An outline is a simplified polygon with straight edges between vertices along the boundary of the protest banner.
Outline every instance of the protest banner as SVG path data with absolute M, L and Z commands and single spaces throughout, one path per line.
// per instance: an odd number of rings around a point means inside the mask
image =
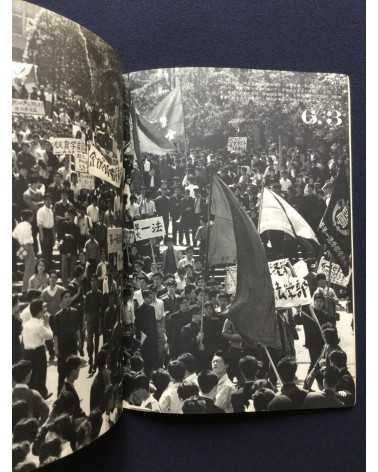
M 79 172 L 77 173 L 78 179 L 78 185 L 80 189 L 90 190 L 94 190 L 95 188 L 95 178 L 87 173 Z
M 123 235 L 122 228 L 108 228 L 107 231 L 107 238 L 108 252 L 109 254 L 122 252 L 122 247 Z
M 311 304 L 312 300 L 308 283 L 305 279 L 295 276 L 291 265 L 289 259 L 281 259 L 268 263 L 275 295 L 275 304 L 276 308 L 289 308 L 298 306 Z
M 43 101 L 36 100 L 12 99 L 12 113 L 15 114 L 34 115 L 41 116 L 45 115 L 45 110 Z
M 308 283 L 305 279 L 294 275 L 289 259 L 281 259 L 268 263 L 275 295 L 275 308 L 282 309 L 311 304 L 312 301 Z M 226 294 L 235 294 L 237 285 L 237 266 L 226 268 L 225 287 Z
M 50 139 L 53 147 L 53 151 L 55 155 L 59 156 L 66 155 L 70 155 L 74 156 L 74 163 L 76 172 L 88 173 L 88 159 L 87 146 L 85 142 L 80 139 L 74 138 L 54 138 L 56 137 Z
M 332 263 L 330 268 L 330 262 L 324 257 L 322 257 L 319 262 L 317 273 L 321 273 L 325 274 L 329 283 L 332 284 L 338 285 L 344 288 L 348 286 L 350 278 L 350 272 L 346 277 L 344 274 L 340 266 L 336 263 Z
M 247 146 L 248 138 L 246 137 L 229 137 L 228 139 L 227 146 L 227 150 L 231 152 L 232 153 L 242 153 L 246 151 L 247 150 Z
M 117 187 L 120 187 L 123 174 L 123 169 L 122 165 L 111 165 L 97 148 L 91 144 L 89 149 L 88 156 L 88 172 L 92 175 L 101 179 Z
M 162 237 L 165 236 L 165 231 L 163 219 L 160 215 L 159 217 L 155 217 L 141 220 L 134 221 L 134 227 L 135 241 L 140 241 L 152 238 Z

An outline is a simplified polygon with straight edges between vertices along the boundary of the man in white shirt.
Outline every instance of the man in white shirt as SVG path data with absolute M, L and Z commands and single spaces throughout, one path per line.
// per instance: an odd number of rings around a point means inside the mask
M 193 248 L 190 246 L 186 248 L 185 255 L 182 259 L 181 258 L 178 264 L 178 268 L 184 268 L 188 265 L 194 266 Z
M 25 354 L 24 352 L 25 359 L 30 361 L 32 365 L 32 373 L 30 383 L 30 387 L 38 391 L 45 399 L 52 395 L 47 392 L 46 384 L 47 364 L 45 341 L 53 339 L 53 334 L 49 324 L 48 314 L 43 315 L 43 303 L 41 299 L 36 299 L 30 305 L 31 320 L 26 321 L 23 325 L 23 334 L 22 332 Z
M 288 177 L 288 173 L 285 171 L 282 172 L 282 177 L 281 177 L 279 182 L 281 187 L 281 191 L 285 193 L 289 192 L 288 191 L 292 186 L 293 185 L 291 181 Z
M 218 378 L 218 382 L 216 394 L 215 399 L 215 406 L 222 409 L 227 413 L 233 412 L 231 401 L 231 396 L 236 390 L 234 385 L 229 378 L 227 372 L 228 364 L 222 351 L 217 351 L 214 355 L 212 361 L 212 369 L 215 374 Z
M 151 194 L 148 190 L 145 196 L 146 197 L 141 200 L 140 204 L 139 209 L 140 216 L 146 218 L 154 216 L 156 213 L 156 208 L 155 203 L 151 198 Z
M 93 225 L 99 221 L 99 209 L 97 205 L 96 204 L 96 198 L 94 197 L 92 198 L 92 202 L 87 208 L 87 214 L 90 218 Z
M 24 210 L 21 215 L 23 221 L 17 224 L 13 231 L 12 236 L 18 243 L 21 246 L 17 252 L 18 256 L 24 261 L 24 270 L 22 291 L 24 295 L 28 288 L 28 283 L 35 270 L 35 265 L 36 261 L 34 249 L 34 241 L 32 233 L 32 227 L 33 213 L 29 210 Z
M 41 208 L 38 209 L 36 216 L 38 229 L 39 229 L 39 241 L 40 241 L 43 258 L 45 259 L 47 265 L 46 270 L 49 271 L 52 261 L 52 257 L 53 249 L 55 241 L 54 218 L 54 213 L 52 207 L 52 199 L 50 195 L 46 193 L 44 204 Z
M 182 414 L 182 405 L 183 403 L 178 396 L 177 389 L 178 387 L 184 379 L 185 373 L 185 367 L 181 362 L 176 360 L 169 363 L 168 370 L 172 380 L 166 389 L 162 394 L 159 400 L 160 409 L 162 413 L 171 413 Z
M 152 296 L 152 301 L 151 306 L 155 309 L 156 324 L 157 332 L 158 354 L 158 365 L 161 366 L 163 365 L 165 356 L 165 348 L 167 341 L 166 333 L 165 328 L 165 318 L 164 303 L 161 299 L 157 297 L 157 291 L 156 287 L 151 288 Z

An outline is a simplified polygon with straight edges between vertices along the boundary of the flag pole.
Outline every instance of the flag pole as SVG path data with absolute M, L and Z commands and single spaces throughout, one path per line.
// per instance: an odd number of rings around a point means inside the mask
M 183 113 L 183 117 L 184 137 L 184 154 L 185 152 L 186 166 L 187 164 L 189 152 L 189 141 L 187 136 L 185 118 L 185 113 L 183 101 L 183 97 L 181 83 L 181 77 L 179 72 L 177 75 L 176 73 L 176 83 L 178 83 L 178 87 L 180 92 L 181 106 L 182 104 Z
M 261 188 L 260 193 L 259 211 L 258 220 L 258 227 L 257 229 L 261 240 L 260 229 L 261 221 L 263 206 L 263 196 L 265 184 L 264 180 L 264 176 L 262 176 Z M 283 383 L 276 366 L 266 345 L 263 345 L 263 347 L 269 362 L 275 375 L 276 375 L 277 381 L 282 385 L 284 384 Z
M 210 223 L 212 200 L 213 178 L 213 170 L 211 166 L 209 168 L 209 174 L 210 186 L 208 206 L 207 213 L 207 225 L 206 244 L 206 248 L 204 269 L 204 286 L 206 287 L 208 283 L 209 275 L 209 254 L 210 232 Z M 204 310 L 204 296 L 202 300 L 201 311 L 200 336 L 200 349 L 204 349 L 203 342 L 203 332 Z

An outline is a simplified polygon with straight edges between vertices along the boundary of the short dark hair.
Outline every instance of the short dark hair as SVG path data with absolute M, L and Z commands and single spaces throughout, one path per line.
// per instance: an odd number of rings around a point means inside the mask
M 66 289 L 62 292 L 61 297 L 61 301 L 65 295 L 68 294 L 71 296 L 71 292 L 67 289 Z
M 29 446 L 28 442 L 24 441 L 25 442 L 13 444 L 12 449 L 12 462 L 13 468 L 25 460 L 26 457 L 30 450 L 30 446 Z
M 336 346 L 339 344 L 340 340 L 339 338 L 337 329 L 332 327 L 333 328 L 328 328 L 323 331 L 324 337 L 327 344 L 331 346 Z
M 158 400 L 165 389 L 166 389 L 169 384 L 170 380 L 170 376 L 168 372 L 164 369 L 161 368 L 157 370 L 153 372 L 152 371 L 151 379 L 157 391 L 154 395 Z
M 29 407 L 28 403 L 24 400 L 19 400 L 17 401 L 12 403 L 12 430 L 16 424 L 20 421 L 24 419 L 28 418 L 29 412 Z
M 256 376 L 259 366 L 257 361 L 256 358 L 250 355 L 246 355 L 239 360 L 239 368 L 241 373 L 248 379 L 254 379 Z
M 168 371 L 171 376 L 175 382 L 182 382 L 184 378 L 185 374 L 185 367 L 183 363 L 177 360 L 174 360 L 169 363 L 168 367 Z
M 36 418 L 26 418 L 19 421 L 15 426 L 13 432 L 13 441 L 16 443 L 24 441 L 29 441 L 27 442 L 33 443 L 37 435 L 39 428 L 38 422 Z
M 198 375 L 198 381 L 199 387 L 202 393 L 207 394 L 216 386 L 218 382 L 218 378 L 215 373 L 214 373 L 210 370 L 202 370 Z
M 137 372 L 141 371 L 144 367 L 144 362 L 142 357 L 136 354 L 133 354 L 129 360 L 130 364 L 130 367 L 132 371 Z
M 289 383 L 294 381 L 295 376 L 297 368 L 297 364 L 294 358 L 288 357 L 284 357 L 279 361 L 277 365 L 277 369 L 281 378 L 284 383 Z
M 29 306 L 30 312 L 32 317 L 36 317 L 43 309 L 43 303 L 42 299 L 38 299 L 36 300 L 35 300 L 30 303 L 30 308 Z
M 133 385 L 133 390 L 142 389 L 149 391 L 149 381 L 148 377 L 144 374 L 139 374 L 134 378 Z
M 188 399 L 184 401 L 182 408 L 183 413 L 186 414 L 197 414 L 206 413 L 206 404 L 203 400 L 196 398 L 192 398 L 194 399 Z
M 198 386 L 194 384 L 189 383 L 185 384 L 186 383 L 182 383 L 178 386 L 177 391 L 178 397 L 183 401 L 188 399 L 189 398 L 194 396 L 198 396 L 199 390 Z
M 264 411 L 268 410 L 268 406 L 275 396 L 275 394 L 273 390 L 264 387 L 259 389 L 254 393 L 252 398 L 255 410 L 256 411 Z
M 13 378 L 16 383 L 22 383 L 25 379 L 32 369 L 32 365 L 30 361 L 26 360 L 22 360 L 12 366 L 12 374 Z
M 143 300 L 144 299 L 147 297 L 151 296 L 152 294 L 151 290 L 143 290 L 142 293 Z
M 73 276 L 76 277 L 77 277 L 81 276 L 84 272 L 84 268 L 80 265 L 76 266 L 73 272 Z
M 213 354 L 213 358 L 214 356 L 221 357 L 223 359 L 224 363 L 228 365 L 230 363 L 230 359 L 229 355 L 224 351 L 222 350 L 218 350 Z
M 192 353 L 183 353 L 176 359 L 181 362 L 182 362 L 186 370 L 190 372 L 191 373 L 195 372 L 196 366 L 196 360 Z
M 325 370 L 323 374 L 324 378 L 324 383 L 329 387 L 336 387 L 339 381 L 341 376 L 339 371 L 335 368 L 330 366 L 328 366 Z
M 74 370 L 81 366 L 82 361 L 81 361 L 80 357 L 79 357 L 75 355 L 71 355 L 66 359 L 65 364 L 65 373 L 66 377 Z
M 333 363 L 337 368 L 342 369 L 340 368 L 345 368 L 347 364 L 347 356 L 345 352 L 343 351 L 337 350 L 333 350 L 329 355 L 329 361 Z
M 50 457 L 60 457 L 60 456 L 62 449 L 62 443 L 60 439 L 61 438 L 55 437 L 52 439 L 47 441 L 45 440 L 41 445 L 39 449 L 39 459 L 41 464 L 42 464 Z

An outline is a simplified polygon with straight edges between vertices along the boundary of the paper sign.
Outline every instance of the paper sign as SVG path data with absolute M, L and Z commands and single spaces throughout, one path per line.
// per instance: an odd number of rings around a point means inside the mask
M 42 116 L 45 114 L 44 104 L 42 101 L 36 100 L 12 99 L 12 114 L 37 115 Z
M 160 215 L 159 217 L 155 217 L 141 220 L 134 221 L 134 232 L 136 241 L 140 241 L 152 238 L 161 237 L 165 236 L 165 231 L 163 219 Z
M 77 173 L 78 179 L 78 185 L 80 189 L 93 190 L 95 189 L 95 178 L 87 173 Z
M 288 259 L 279 259 L 281 260 L 273 261 L 268 263 L 275 295 L 275 304 L 276 308 L 289 308 L 298 306 L 311 304 L 312 300 L 308 283 L 305 279 L 299 277 L 293 276 L 292 270 Z
M 308 283 L 305 279 L 293 275 L 288 258 L 279 260 L 268 263 L 275 295 L 275 308 L 289 308 L 298 306 L 311 304 L 312 300 L 309 288 Z M 225 288 L 226 293 L 231 294 L 235 294 L 237 285 L 237 267 L 230 267 L 226 269 Z
M 123 167 L 120 165 L 113 165 L 109 163 L 105 156 L 103 156 L 101 152 L 97 150 L 96 146 L 90 145 L 88 156 L 88 172 L 92 175 L 101 179 L 117 187 L 120 187 L 123 173 Z
M 123 235 L 122 228 L 108 228 L 107 231 L 107 236 L 108 252 L 109 254 L 122 252 L 122 245 Z
M 329 283 L 341 286 L 342 287 L 347 287 L 349 283 L 350 277 L 351 274 L 349 272 L 348 276 L 345 276 L 341 268 L 338 264 L 332 262 L 330 271 L 330 262 L 323 257 L 322 257 L 319 262 L 317 273 L 324 273 Z
M 241 153 L 246 151 L 247 149 L 247 142 L 248 138 L 246 137 L 229 137 L 228 140 L 227 146 L 227 150 L 233 153 Z

